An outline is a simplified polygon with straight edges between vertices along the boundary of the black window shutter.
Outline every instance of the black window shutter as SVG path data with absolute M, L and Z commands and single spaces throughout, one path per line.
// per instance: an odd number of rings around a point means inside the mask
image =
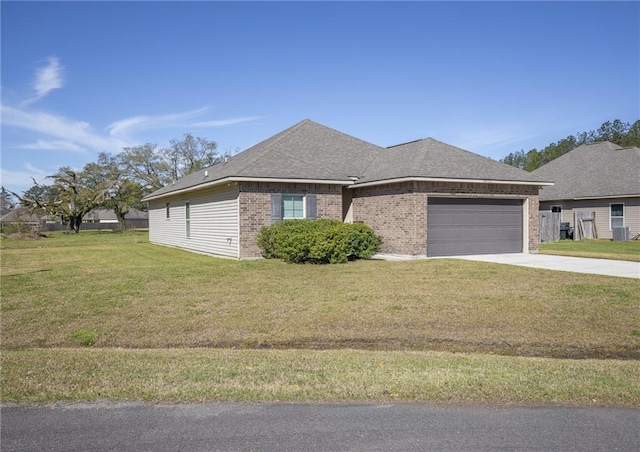
M 272 224 L 278 221 L 282 220 L 282 193 L 271 193 L 271 222 Z
M 306 197 L 306 217 L 309 219 L 313 219 L 313 220 L 317 219 L 317 195 L 315 194 L 307 194 Z

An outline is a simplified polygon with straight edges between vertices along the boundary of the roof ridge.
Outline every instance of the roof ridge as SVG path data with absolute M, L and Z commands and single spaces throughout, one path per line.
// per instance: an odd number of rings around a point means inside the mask
M 537 172 L 542 169 L 548 166 L 551 168 L 553 168 L 558 165 L 558 162 L 562 163 L 567 159 L 572 159 L 571 154 L 575 151 L 583 150 L 595 146 L 604 146 L 607 151 L 616 151 L 622 149 L 622 147 L 612 142 L 606 140 L 592 143 L 583 143 L 570 150 L 537 168 L 531 171 L 532 173 Z M 616 146 L 613 149 L 606 145 Z
M 358 141 L 377 148 L 379 152 L 371 162 L 362 170 L 362 174 L 358 175 L 353 174 L 351 175 L 347 175 L 347 177 L 357 177 L 362 178 L 366 173 L 368 169 L 377 159 L 381 155 L 385 148 L 381 146 L 371 142 L 354 136 L 333 128 L 316 122 L 309 119 L 307 119 L 302 122 L 307 122 L 311 124 L 314 124 L 334 132 L 349 139 Z
M 251 149 L 259 147 L 260 145 L 264 145 L 262 152 L 258 152 L 259 155 L 252 158 L 247 159 L 246 164 L 238 168 L 238 172 L 242 171 L 252 164 L 263 159 L 272 150 L 273 146 L 281 141 L 304 124 L 314 122 L 310 120 L 306 119 L 280 132 L 275 135 L 263 140 L 241 152 L 251 151 Z
M 384 149 L 389 149 L 406 145 L 418 142 L 423 140 L 422 138 L 420 139 L 418 139 L 398 144 L 385 147 Z

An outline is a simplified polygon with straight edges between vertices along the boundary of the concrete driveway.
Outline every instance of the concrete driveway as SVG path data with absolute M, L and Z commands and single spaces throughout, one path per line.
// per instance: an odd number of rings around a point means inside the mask
M 512 265 L 571 272 L 640 279 L 640 263 L 627 261 L 559 256 L 554 255 L 517 253 L 515 254 L 504 254 L 482 255 L 460 256 L 450 257 L 452 258 Z

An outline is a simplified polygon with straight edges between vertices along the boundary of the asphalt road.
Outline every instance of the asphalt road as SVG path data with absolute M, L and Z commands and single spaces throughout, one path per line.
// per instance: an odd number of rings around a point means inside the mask
M 640 410 L 603 408 L 511 408 L 429 405 L 420 404 L 374 405 L 215 404 L 181 405 L 104 404 L 56 405 L 41 407 L 2 406 L 1 411 L 1 451 L 7 451 L 211 451 L 215 450 L 232 451 L 500 451 L 640 451 Z

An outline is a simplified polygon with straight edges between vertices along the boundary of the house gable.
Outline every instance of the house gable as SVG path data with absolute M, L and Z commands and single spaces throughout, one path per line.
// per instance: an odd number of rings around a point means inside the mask
M 624 148 L 609 142 L 582 145 L 535 170 L 531 174 L 536 177 L 553 180 L 555 185 L 543 189 L 540 194 L 540 201 L 608 198 L 617 197 L 631 197 L 640 196 L 640 178 L 638 174 L 640 170 L 640 148 L 634 147 Z

